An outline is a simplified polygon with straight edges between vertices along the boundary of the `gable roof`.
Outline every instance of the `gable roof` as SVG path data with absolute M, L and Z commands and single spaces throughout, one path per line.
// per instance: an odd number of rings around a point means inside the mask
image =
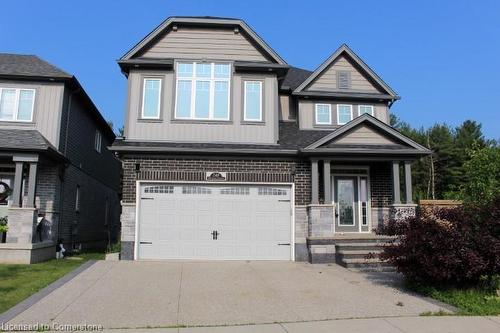
M 374 71 L 345 44 L 343 44 L 324 62 L 306 79 L 293 91 L 299 94 L 303 92 L 306 87 L 310 84 L 325 70 L 337 59 L 343 54 L 347 54 L 364 73 L 375 82 L 389 95 L 394 99 L 400 99 L 396 92 L 385 83 Z
M 314 150 L 319 148 L 323 145 L 351 131 L 355 128 L 362 124 L 367 124 L 372 126 L 382 133 L 403 143 L 413 150 L 418 153 L 426 154 L 430 153 L 430 150 L 412 140 L 393 128 L 374 117 L 368 114 L 364 114 L 358 117 L 329 134 L 309 145 L 304 150 Z
M 70 79 L 72 75 L 60 69 L 35 55 L 24 55 L 18 54 L 0 53 L 0 76 L 17 76 L 36 77 L 59 78 L 65 78 Z
M 286 63 L 262 38 L 241 19 L 229 18 L 211 17 L 207 16 L 203 17 L 190 17 L 174 16 L 168 18 L 164 21 L 138 43 L 124 55 L 120 59 L 121 61 L 130 59 L 141 51 L 171 26 L 177 23 L 181 23 L 204 26 L 220 26 L 237 27 L 245 32 L 251 39 L 254 42 L 268 55 L 277 63 L 286 65 Z

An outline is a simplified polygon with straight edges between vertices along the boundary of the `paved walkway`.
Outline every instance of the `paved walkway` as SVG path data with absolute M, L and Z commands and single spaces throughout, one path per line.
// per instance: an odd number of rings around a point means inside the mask
M 444 310 L 440 305 L 402 291 L 398 289 L 395 275 L 385 273 L 371 274 L 354 273 L 336 265 L 313 265 L 305 263 L 281 262 L 119 262 L 98 261 L 68 282 L 53 291 L 10 320 L 10 324 L 78 325 L 86 324 L 101 325 L 105 328 L 128 328 L 231 325 L 313 321 L 349 318 L 364 318 L 406 316 L 417 316 L 423 312 Z M 302 324 L 286 324 L 293 328 Z

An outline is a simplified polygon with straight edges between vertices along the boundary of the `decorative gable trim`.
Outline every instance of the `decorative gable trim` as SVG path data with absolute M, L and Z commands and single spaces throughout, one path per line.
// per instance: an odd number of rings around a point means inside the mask
M 210 26 L 234 26 L 237 31 L 243 30 L 251 39 L 254 42 L 271 58 L 278 64 L 287 65 L 287 63 L 249 26 L 243 21 L 238 19 L 190 17 L 169 17 L 145 37 L 124 55 L 118 60 L 122 61 L 131 59 L 145 48 L 157 37 L 172 25 L 175 29 L 175 24 L 179 23 Z
M 298 93 L 302 92 L 307 87 L 322 73 L 336 60 L 344 53 L 346 53 L 364 73 L 380 86 L 384 91 L 394 99 L 400 99 L 396 92 L 385 83 L 374 71 L 345 44 L 342 44 L 335 52 L 312 73 L 304 82 L 295 89 L 294 93 Z
M 406 144 L 412 148 L 420 152 L 427 153 L 431 153 L 428 149 L 407 137 L 396 130 L 390 126 L 384 123 L 372 116 L 368 114 L 364 114 L 358 117 L 331 133 L 327 135 L 315 142 L 305 148 L 307 150 L 317 149 L 328 142 L 333 140 L 347 133 L 359 125 L 365 123 L 369 124 L 373 126 L 381 132 L 386 135 L 402 142 Z

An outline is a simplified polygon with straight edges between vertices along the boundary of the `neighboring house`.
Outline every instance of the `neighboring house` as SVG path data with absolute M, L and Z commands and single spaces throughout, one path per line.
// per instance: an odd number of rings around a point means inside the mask
M 344 44 L 313 72 L 290 66 L 242 20 L 204 17 L 170 17 L 117 61 L 128 80 L 128 98 L 123 138 L 117 139 L 111 149 L 118 153 L 123 162 L 122 239 L 122 259 L 255 259 L 332 261 L 336 240 L 343 236 L 365 237 L 389 214 L 410 214 L 414 212 L 411 194 L 411 162 L 428 153 L 426 149 L 389 126 L 389 108 L 400 97 L 350 49 Z M 400 193 L 402 183 L 406 189 Z
M 61 239 L 68 251 L 89 248 L 104 248 L 110 238 L 116 237 L 119 230 L 120 205 L 119 201 L 120 161 L 106 148 L 114 142 L 115 135 L 75 77 L 33 55 L 0 54 L 0 172 L 1 192 L 9 191 L 11 195 L 0 202 L 0 216 L 8 216 L 8 228 L 6 243 L 0 244 L 0 262 L 18 262 L 31 263 L 55 257 L 55 244 Z

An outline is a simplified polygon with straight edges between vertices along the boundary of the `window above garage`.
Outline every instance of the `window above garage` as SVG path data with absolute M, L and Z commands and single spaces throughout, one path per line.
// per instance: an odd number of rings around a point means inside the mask
M 231 75 L 231 67 L 230 63 L 182 62 L 177 62 L 176 70 L 175 118 L 187 120 L 221 120 L 225 121 L 229 120 L 230 81 Z

